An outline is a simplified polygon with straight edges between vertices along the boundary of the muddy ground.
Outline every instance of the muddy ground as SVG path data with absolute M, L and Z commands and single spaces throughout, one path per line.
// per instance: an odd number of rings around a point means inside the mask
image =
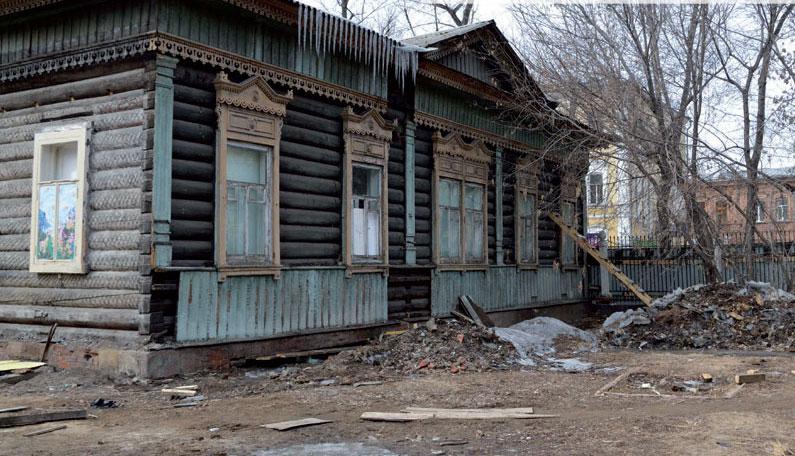
M 452 374 L 443 370 L 386 378 L 383 384 L 365 386 L 307 383 L 271 378 L 270 370 L 244 369 L 172 380 L 169 384 L 112 381 L 87 371 L 43 371 L 31 379 L 15 385 L 0 385 L 0 408 L 22 405 L 38 408 L 86 407 L 99 397 L 120 402 L 118 409 L 88 409 L 97 418 L 66 422 L 68 428 L 35 437 L 24 437 L 23 433 L 54 426 L 46 424 L 0 430 L 0 453 L 11 455 L 45 454 L 70 455 L 271 454 L 267 450 L 288 448 L 278 454 L 332 454 L 333 445 L 309 453 L 294 445 L 328 443 L 358 444 L 344 449 L 345 456 L 390 454 L 411 455 L 620 455 L 625 454 L 688 455 L 788 454 L 795 446 L 795 354 L 609 351 L 585 355 L 597 370 L 583 373 L 556 372 L 536 367 Z M 445 407 L 535 407 L 536 413 L 560 415 L 554 419 L 465 421 L 438 420 L 407 423 L 362 422 L 359 417 L 363 411 L 397 411 L 406 406 Z M 206 399 L 197 407 L 173 408 L 174 401 L 159 392 L 164 386 L 197 383 Z M 330 418 L 334 423 L 282 432 L 261 428 L 262 424 L 306 417 Z M 733 388 L 732 377 L 753 368 L 767 374 L 766 382 L 746 385 L 732 398 L 723 397 Z M 675 390 L 676 382 L 697 379 L 703 371 L 714 376 L 714 386 L 701 386 L 698 392 Z M 602 398 L 593 394 L 622 371 L 615 367 L 640 369 Z M 650 383 L 654 389 L 640 387 Z

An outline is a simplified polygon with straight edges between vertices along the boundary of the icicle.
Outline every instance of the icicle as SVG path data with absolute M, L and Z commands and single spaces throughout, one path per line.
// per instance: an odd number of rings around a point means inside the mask
M 360 27 L 357 27 L 354 41 L 355 51 L 355 57 L 356 61 L 360 61 L 361 55 L 361 46 L 360 42 L 362 35 L 362 30 L 364 30 Z
M 344 42 L 346 49 L 346 56 L 350 58 L 351 56 L 351 50 L 350 41 L 352 33 L 353 25 L 349 20 L 346 25 L 345 42 Z
M 315 10 L 314 19 L 315 31 L 314 29 L 315 37 L 315 51 L 317 55 L 320 55 L 320 20 L 321 18 L 319 17 L 321 13 L 317 10 Z
M 364 45 L 364 51 L 363 49 L 364 55 L 363 62 L 366 64 L 370 63 L 369 62 L 370 53 L 371 39 L 371 33 L 368 29 L 365 32 L 363 47 Z
M 299 49 L 303 49 L 302 34 L 303 30 L 302 26 L 303 6 L 303 4 L 299 4 L 298 7 L 297 23 L 298 33 L 298 45 Z
M 339 18 L 335 17 L 333 18 L 332 29 L 332 53 L 336 54 L 339 45 L 338 34 Z
M 328 35 L 329 15 L 323 13 L 323 24 L 322 28 L 321 33 L 323 37 L 323 52 L 324 56 L 327 54 L 329 37 Z
M 312 49 L 313 45 L 313 35 L 312 31 L 314 26 L 314 17 L 312 9 L 307 9 L 307 25 L 306 29 L 307 39 L 307 49 Z

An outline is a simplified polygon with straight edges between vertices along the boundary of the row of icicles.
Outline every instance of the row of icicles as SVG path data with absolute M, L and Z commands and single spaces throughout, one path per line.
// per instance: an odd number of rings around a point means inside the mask
M 374 73 L 386 74 L 391 65 L 394 69 L 396 79 L 403 89 L 406 78 L 410 76 L 412 81 L 415 81 L 418 68 L 418 52 L 426 50 L 415 46 L 406 46 L 397 41 L 362 27 L 346 19 L 326 13 L 310 6 L 298 4 L 298 41 L 301 49 L 313 49 L 320 57 L 330 53 L 340 53 L 353 60 L 371 65 Z

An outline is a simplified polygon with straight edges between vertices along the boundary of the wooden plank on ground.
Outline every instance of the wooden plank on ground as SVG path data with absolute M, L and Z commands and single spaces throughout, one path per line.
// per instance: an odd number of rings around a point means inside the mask
M 169 394 L 173 396 L 186 397 L 191 397 L 196 395 L 198 391 L 186 389 L 170 388 L 160 390 L 162 393 Z
M 263 426 L 269 429 L 275 429 L 273 430 L 283 431 L 291 429 L 310 426 L 324 424 L 333 422 L 329 420 L 314 418 L 305 418 L 303 419 L 274 423 L 263 425 Z
M 749 374 L 739 374 L 735 376 L 735 383 L 739 385 L 751 383 L 756 383 L 761 382 L 765 380 L 765 374 L 757 373 L 751 373 Z
M 339 347 L 320 349 L 302 351 L 278 353 L 272 355 L 256 357 L 255 360 L 265 362 L 280 359 L 289 359 L 306 357 L 328 355 L 336 354 L 349 349 L 356 348 L 351 346 L 347 346 L 345 347 Z
M 2 360 L 0 363 L 0 372 L 5 372 L 17 370 L 28 369 L 34 369 L 45 365 L 47 363 L 41 362 L 28 361 L 10 360 Z
M 427 413 L 405 413 L 383 412 L 366 412 L 361 415 L 361 419 L 371 421 L 401 422 L 424 420 L 433 418 L 433 414 Z
M 23 436 L 27 437 L 31 437 L 40 435 L 53 432 L 59 430 L 67 428 L 67 426 L 65 425 L 58 425 L 60 426 L 56 426 L 30 432 L 23 434 Z
M 498 413 L 531 414 L 535 413 L 533 407 L 504 408 L 435 408 L 413 407 L 407 407 L 401 410 L 405 412 L 430 413 L 460 412 L 467 413 Z
M 606 384 L 594 393 L 594 396 L 604 396 L 606 392 L 613 388 L 619 383 L 627 379 L 631 374 L 635 373 L 639 369 L 633 368 L 628 370 Z
M 30 407 L 26 406 L 19 406 L 15 407 L 12 407 L 0 409 L 0 413 L 9 413 L 27 410 Z
M 62 410 L 60 411 L 55 411 L 0 417 L 0 428 L 4 428 L 29 425 L 57 421 L 87 419 L 87 410 Z

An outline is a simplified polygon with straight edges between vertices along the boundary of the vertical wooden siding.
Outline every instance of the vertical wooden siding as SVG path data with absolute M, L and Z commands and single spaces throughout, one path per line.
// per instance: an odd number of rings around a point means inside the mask
M 582 298 L 582 271 L 560 271 L 550 268 L 541 268 L 536 271 L 522 270 L 509 266 L 504 267 L 492 267 L 484 271 L 457 272 L 459 271 L 437 272 L 432 276 L 432 313 L 436 316 L 446 316 L 456 307 L 460 295 L 466 294 L 471 296 L 477 304 L 487 311 L 495 311 L 537 307 L 563 301 L 574 301 Z
M 216 272 L 181 272 L 176 338 L 180 342 L 194 342 L 212 340 L 229 340 L 258 338 L 295 333 L 316 329 L 347 327 L 385 322 L 387 317 L 387 293 L 386 278 L 381 274 L 356 274 L 346 279 L 344 269 L 285 270 L 279 280 L 267 276 L 251 277 L 230 277 L 219 284 Z

